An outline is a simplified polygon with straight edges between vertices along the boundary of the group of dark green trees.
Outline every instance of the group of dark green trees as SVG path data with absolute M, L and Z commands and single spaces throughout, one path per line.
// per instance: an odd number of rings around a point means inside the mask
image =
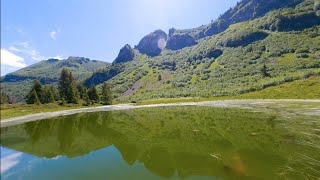
M 108 105 L 112 104 L 113 97 L 112 94 L 112 86 L 106 83 L 102 84 L 101 92 L 99 92 L 95 86 L 88 88 L 84 87 L 82 83 L 78 83 L 71 71 L 67 69 L 63 69 L 60 76 L 59 80 L 58 87 L 54 86 L 42 86 L 39 80 L 36 80 L 31 90 L 28 94 L 25 99 L 27 104 L 41 104 L 52 103 L 56 101 L 60 101 L 61 106 L 66 103 L 71 103 L 78 104 L 80 99 L 84 100 L 84 105 L 88 105 L 96 103 L 101 103 L 104 105 Z
M 59 100 L 59 94 L 54 86 L 45 86 L 43 87 L 39 80 L 36 80 L 34 83 L 32 90 L 30 91 L 26 97 L 26 103 L 31 104 L 41 104 L 52 103 L 56 101 L 54 100 Z

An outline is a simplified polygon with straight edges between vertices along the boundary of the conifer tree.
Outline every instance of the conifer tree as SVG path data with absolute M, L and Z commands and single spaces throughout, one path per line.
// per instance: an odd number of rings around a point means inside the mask
M 58 101 L 60 99 L 60 95 L 58 90 L 57 87 L 52 85 L 51 87 L 50 85 L 50 89 L 53 95 L 55 101 Z
M 25 99 L 27 104 L 36 104 L 34 103 L 38 104 L 41 103 L 43 94 L 43 88 L 39 80 L 35 80 L 37 81 L 34 81 L 34 84 L 31 90 L 27 96 L 26 95 L 26 99 Z
M 96 88 L 96 86 L 92 86 L 89 90 L 88 93 L 89 99 L 94 103 L 98 103 L 100 98 L 98 92 Z
M 44 89 L 43 95 L 42 98 L 42 103 L 53 103 L 54 101 L 54 97 L 52 92 L 50 88 L 46 86 Z
M 62 69 L 59 80 L 59 88 L 60 98 L 63 99 L 61 98 L 67 99 L 67 93 L 69 85 L 69 74 L 68 70 L 64 68 L 65 69 Z
M 62 106 L 66 104 L 66 102 L 64 98 L 62 96 L 60 103 L 59 101 L 59 105 L 63 105 Z
M 103 82 L 101 94 L 102 95 L 101 100 L 103 105 L 110 105 L 112 104 L 113 96 L 112 98 L 112 93 L 111 89 L 112 89 L 111 85 L 105 82 L 104 84 Z
M 76 81 L 72 73 L 68 70 L 64 68 L 61 73 L 59 81 L 59 89 L 60 97 L 66 99 L 64 100 L 68 103 L 77 103 L 78 101 L 77 96 Z
M 91 104 L 90 98 L 89 98 L 88 94 L 84 93 L 83 96 L 83 100 L 85 101 L 83 105 L 88 106 Z
M 34 89 L 40 101 L 42 99 L 43 89 L 42 85 L 39 80 L 36 80 L 34 83 L 33 89 Z
M 69 98 L 70 101 L 68 102 L 74 103 L 78 103 L 78 100 L 79 94 L 77 90 L 77 82 L 71 71 L 69 72 L 70 88 L 70 92 L 69 96 L 70 100 Z
M 79 94 L 80 99 L 84 99 L 84 96 L 87 92 L 87 90 L 82 83 L 79 83 L 77 86 L 77 90 Z
M 26 103 L 29 104 L 41 104 L 38 96 L 34 88 L 27 96 L 26 99 Z

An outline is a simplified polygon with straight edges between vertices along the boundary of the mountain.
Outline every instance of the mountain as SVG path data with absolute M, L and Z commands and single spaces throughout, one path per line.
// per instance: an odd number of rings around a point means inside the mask
M 118 100 L 129 101 L 133 100 L 137 101 L 146 99 L 159 98 L 186 97 L 203 97 L 236 95 L 261 90 L 268 87 L 320 75 L 320 3 L 315 0 L 243 0 L 234 7 L 229 9 L 216 20 L 208 24 L 192 29 L 181 30 L 173 28 L 167 33 L 161 30 L 157 30 L 147 35 L 133 48 L 129 45 L 125 45 L 120 51 L 118 56 L 112 64 L 102 66 L 89 61 L 97 67 L 81 71 L 77 70 L 79 78 L 89 87 L 100 84 L 106 81 L 113 85 L 113 93 Z M 36 78 L 31 75 L 36 72 L 38 78 L 45 82 L 55 83 L 61 68 L 47 68 L 43 66 L 35 65 L 5 76 L 2 80 L 4 89 L 24 94 L 20 89 L 10 85 L 10 78 L 14 79 L 16 84 L 17 80 L 24 82 Z M 55 60 L 48 60 L 45 64 L 55 63 L 60 64 Z M 64 67 L 76 68 L 76 67 L 67 63 Z
M 139 100 L 155 98 L 186 97 L 202 97 L 234 95 L 265 89 L 266 87 L 273 86 L 320 74 L 320 16 L 319 6 L 315 0 L 286 0 L 282 1 L 270 0 L 243 0 L 211 23 L 197 28 L 184 30 L 170 29 L 168 35 L 163 30 L 157 30 L 144 37 L 134 49 L 135 55 L 133 60 L 122 63 L 115 62 L 110 66 L 94 74 L 84 82 L 87 86 L 98 85 L 105 81 L 111 83 L 116 97 L 123 100 Z
M 12 73 L 10 73 L 3 77 L 1 77 L 1 90 L 15 97 L 17 101 L 21 101 L 25 96 L 28 92 L 34 80 L 38 79 L 43 84 L 52 84 L 57 83 L 60 73 L 63 68 L 67 68 L 72 71 L 77 79 L 81 81 L 91 76 L 93 72 L 96 72 L 97 70 L 105 68 L 111 64 L 102 61 L 92 60 L 82 57 L 74 57 L 72 56 L 65 60 L 51 59 L 40 61 L 40 62 L 17 71 Z
M 271 11 L 283 8 L 292 8 L 304 1 L 302 0 L 249 0 L 243 0 L 237 3 L 235 7 L 231 8 L 223 14 L 216 20 L 207 25 L 192 29 L 179 30 L 172 28 L 169 32 L 169 38 L 167 42 L 167 49 L 177 50 L 182 48 L 191 46 L 196 44 L 196 42 L 203 38 L 217 34 L 222 32 L 226 30 L 230 25 L 241 22 L 252 20 L 257 18 L 262 17 Z M 144 54 L 146 54 L 143 51 L 139 51 Z

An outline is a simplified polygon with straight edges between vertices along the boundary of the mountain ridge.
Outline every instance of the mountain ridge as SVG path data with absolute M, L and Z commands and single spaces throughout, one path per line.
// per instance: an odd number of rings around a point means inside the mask
M 138 100 L 142 99 L 167 97 L 212 96 L 231 95 L 244 93 L 263 89 L 267 87 L 276 85 L 319 74 L 319 69 L 320 65 L 319 60 L 319 31 L 320 19 L 315 8 L 315 1 L 311 0 L 298 1 L 290 0 L 277 6 L 275 1 L 270 11 L 260 13 L 259 18 L 255 18 L 251 20 L 233 24 L 222 32 L 211 36 L 205 36 L 197 39 L 197 44 L 191 46 L 187 46 L 182 49 L 172 50 L 166 48 L 157 56 L 149 57 L 138 51 L 135 60 L 118 65 L 122 70 L 116 75 L 114 73 L 112 77 L 103 79 L 114 85 L 114 91 L 117 97 L 127 99 L 134 99 Z M 241 1 L 238 5 L 230 10 L 235 9 L 242 9 L 237 6 L 244 6 L 243 3 L 248 2 L 252 4 L 266 2 L 266 0 L 252 0 L 250 1 Z M 191 33 L 186 30 L 180 30 L 170 29 L 168 37 L 175 33 L 180 34 Z M 262 74 L 264 65 L 266 63 L 266 70 L 272 74 L 269 78 Z M 299 23 L 294 24 L 295 20 L 300 19 L 304 19 L 311 16 L 311 21 L 296 21 Z M 96 83 L 91 83 L 86 85 L 97 85 L 102 82 L 97 81 Z M 158 75 L 162 76 L 161 81 L 157 81 Z M 288 58 L 286 63 L 279 61 Z M 133 92 L 128 96 L 127 91 Z M 247 84 L 238 84 L 242 81 Z M 282 73 L 287 71 L 287 76 Z M 208 27 L 202 25 L 202 29 Z M 306 38 L 301 41 L 302 36 Z M 193 37 L 198 36 L 193 33 Z M 276 61 L 277 66 L 273 66 Z M 294 68 L 297 72 L 292 72 Z M 100 73 L 100 77 L 105 76 Z
M 103 69 L 111 64 L 103 61 L 93 60 L 84 57 L 70 56 L 69 58 L 62 60 L 57 59 L 53 59 L 43 60 L 37 63 L 8 74 L 2 77 L 0 82 L 1 84 L 1 89 L 8 94 L 14 96 L 17 101 L 22 101 L 32 84 L 34 80 L 39 80 L 43 84 L 53 84 L 57 83 L 62 69 L 67 68 L 74 73 L 76 78 L 81 81 L 85 80 L 87 78 L 94 72 L 100 69 Z
M 118 56 L 112 64 L 98 70 L 89 77 L 82 80 L 87 87 L 98 85 L 106 81 L 113 85 L 113 90 L 116 98 L 137 100 L 150 98 L 199 96 L 204 97 L 240 94 L 259 90 L 272 86 L 308 77 L 314 75 L 320 75 L 320 26 L 320 12 L 315 0 L 286 0 L 282 1 L 252 0 L 243 0 L 234 7 L 229 9 L 216 20 L 207 25 L 192 29 L 180 30 L 172 28 L 168 33 L 161 30 L 154 31 L 142 38 L 138 45 L 133 48 L 129 45 L 125 45 L 120 51 Z

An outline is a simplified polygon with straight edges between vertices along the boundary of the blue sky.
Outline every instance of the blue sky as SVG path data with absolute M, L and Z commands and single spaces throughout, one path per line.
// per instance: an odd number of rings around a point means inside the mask
M 238 0 L 66 0 L 1 0 L 1 75 L 3 75 L 39 61 L 53 57 L 61 59 L 71 56 L 81 56 L 96 60 L 101 60 L 111 62 L 115 59 L 121 48 L 126 44 L 133 46 L 138 44 L 142 37 L 157 29 L 161 29 L 167 32 L 171 28 L 181 29 L 197 27 L 207 23 L 216 18 L 230 7 L 234 6 Z

